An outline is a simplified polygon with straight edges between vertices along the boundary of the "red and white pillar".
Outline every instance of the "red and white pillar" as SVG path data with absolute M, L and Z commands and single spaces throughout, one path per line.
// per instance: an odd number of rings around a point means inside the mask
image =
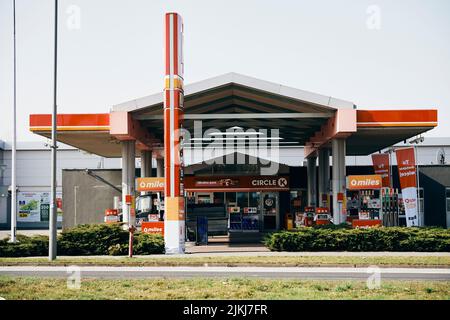
M 183 43 L 183 24 L 181 16 L 176 13 L 167 13 L 165 17 L 165 70 L 164 103 L 164 153 L 165 167 L 164 171 L 165 183 L 165 246 L 166 254 L 173 254 L 184 253 L 185 247 L 185 219 L 183 189 L 181 178 L 181 172 L 182 168 L 180 152 L 180 131 L 183 115 L 183 55 L 182 51 Z

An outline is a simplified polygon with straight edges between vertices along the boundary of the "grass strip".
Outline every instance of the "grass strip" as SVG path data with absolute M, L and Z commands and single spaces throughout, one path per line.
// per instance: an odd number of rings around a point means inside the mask
M 299 299 L 316 300 L 357 299 L 361 300 L 372 299 L 392 300 L 403 299 L 439 299 L 450 300 L 450 282 L 398 281 L 382 281 L 379 288 L 369 289 L 364 281 L 333 281 L 311 280 L 281 280 L 240 278 L 218 279 L 205 278 L 187 279 L 138 279 L 126 280 L 120 279 L 114 280 L 82 279 L 80 289 L 68 289 L 66 279 L 55 279 L 45 278 L 0 276 L 0 297 L 7 299 L 19 299 L 23 300 L 42 299 L 126 299 L 241 299 Z
M 127 257 L 90 257 L 59 257 L 56 261 L 50 262 L 44 257 L 22 258 L 0 258 L 0 265 L 3 266 L 36 265 L 41 266 L 65 266 L 70 265 L 89 266 L 93 265 L 104 266 L 217 266 L 266 266 L 276 267 L 315 266 L 364 267 L 374 265 L 381 267 L 450 267 L 450 256 L 215 256 L 213 257 L 209 256 L 163 257 L 154 257 L 150 256 L 129 258 Z

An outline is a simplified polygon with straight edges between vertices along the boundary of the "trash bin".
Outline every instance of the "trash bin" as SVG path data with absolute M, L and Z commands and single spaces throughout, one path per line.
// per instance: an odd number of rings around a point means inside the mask
M 205 216 L 199 216 L 197 217 L 196 230 L 196 245 L 207 245 L 208 243 L 208 218 Z
M 291 230 L 294 229 L 294 218 L 292 214 L 288 213 L 285 216 L 285 227 L 287 230 Z

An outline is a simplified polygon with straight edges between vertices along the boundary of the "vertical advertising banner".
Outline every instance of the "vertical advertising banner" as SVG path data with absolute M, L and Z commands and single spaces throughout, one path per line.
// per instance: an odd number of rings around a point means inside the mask
M 375 175 L 381 175 L 382 179 L 382 187 L 389 187 L 391 186 L 390 179 L 391 172 L 390 171 L 390 158 L 388 154 L 372 154 L 372 160 L 374 168 L 374 171 Z
M 397 163 L 399 174 L 400 184 L 402 191 L 403 201 L 405 208 L 407 227 L 418 226 L 418 210 L 417 187 L 417 179 L 416 164 L 415 157 L 414 148 L 404 148 L 396 150 Z

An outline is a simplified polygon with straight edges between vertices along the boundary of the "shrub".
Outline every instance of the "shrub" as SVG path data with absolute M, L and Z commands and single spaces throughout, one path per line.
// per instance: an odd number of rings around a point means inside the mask
M 48 237 L 44 236 L 38 236 L 28 237 L 21 235 L 17 235 L 17 243 L 8 243 L 9 239 L 5 239 L 0 241 L 0 257 L 11 257 L 34 256 L 44 256 L 48 254 Z
M 342 223 L 337 225 L 333 224 L 329 224 L 317 225 L 313 225 L 312 228 L 319 229 L 331 229 L 335 230 L 340 229 L 350 229 L 352 228 L 351 225 L 350 225 L 346 223 Z
M 276 232 L 268 235 L 264 241 L 265 245 L 272 251 L 431 251 L 450 252 L 450 230 L 438 228 L 404 228 L 400 227 L 360 229 L 330 228 L 318 228 L 308 227 L 302 228 L 297 231 L 286 231 Z
M 97 225 L 80 225 L 62 232 L 59 237 L 58 242 L 58 254 L 63 255 L 101 255 L 108 254 L 108 249 L 115 244 L 128 244 L 128 231 L 123 230 L 121 226 L 116 224 L 107 225 L 105 224 L 99 224 Z
M 128 244 L 117 244 L 110 246 L 108 249 L 108 254 L 111 255 L 115 256 L 124 255 L 128 254 Z
M 124 255 L 128 253 L 128 243 L 129 235 L 128 231 L 123 230 L 120 225 L 81 225 L 71 229 L 65 230 L 58 236 L 58 255 Z M 16 257 L 39 256 L 44 256 L 48 255 L 48 236 L 38 236 L 30 237 L 18 235 L 16 244 L 7 243 L 9 239 L 0 240 L 0 257 Z M 136 233 L 134 239 L 134 253 L 140 255 L 164 253 L 164 240 L 162 236 Z
M 165 249 L 163 236 L 154 234 L 145 234 L 141 233 L 136 235 L 134 239 L 134 253 L 138 255 L 159 254 L 164 253 Z

